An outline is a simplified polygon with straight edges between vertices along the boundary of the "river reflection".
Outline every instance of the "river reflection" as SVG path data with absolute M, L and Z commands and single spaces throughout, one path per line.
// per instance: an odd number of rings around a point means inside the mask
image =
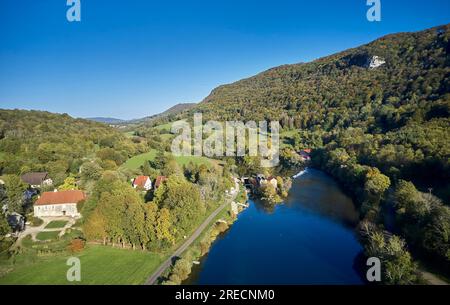
M 271 208 L 259 202 L 250 201 L 250 207 L 239 215 L 239 218 L 232 227 L 214 242 L 208 255 L 202 258 L 200 265 L 194 266 L 192 274 L 185 284 L 362 284 L 361 280 L 354 268 L 354 261 L 362 249 L 355 236 L 353 228 L 359 218 L 350 198 L 343 193 L 332 179 L 320 171 L 310 170 L 307 173 L 293 181 L 293 186 L 285 203 Z

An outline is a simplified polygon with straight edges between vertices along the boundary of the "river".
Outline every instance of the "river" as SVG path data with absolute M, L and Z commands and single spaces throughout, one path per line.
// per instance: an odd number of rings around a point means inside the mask
M 209 254 L 202 258 L 199 265 L 194 265 L 192 273 L 184 284 L 362 284 L 363 282 L 355 269 L 355 261 L 362 248 L 358 242 L 353 229 L 358 220 L 358 215 L 350 198 L 344 194 L 334 180 L 322 172 L 310 169 L 294 181 L 289 195 L 284 204 L 269 208 L 257 201 L 249 200 L 250 207 L 241 213 L 230 229 L 218 237 L 211 247 Z

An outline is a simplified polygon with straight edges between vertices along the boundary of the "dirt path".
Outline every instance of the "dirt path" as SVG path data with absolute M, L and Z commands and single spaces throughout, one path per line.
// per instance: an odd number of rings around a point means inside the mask
M 32 240 L 36 242 L 37 241 L 36 236 L 38 233 L 42 232 L 61 231 L 59 236 L 63 236 L 66 230 L 71 227 L 75 224 L 75 219 L 68 217 L 42 217 L 43 223 L 39 226 L 34 227 L 32 226 L 26 226 L 25 230 L 19 233 L 18 237 L 14 246 L 14 248 L 20 246 L 23 238 L 29 235 L 31 235 Z M 61 220 L 68 221 L 64 227 L 58 228 L 44 229 L 50 222 L 56 220 Z
M 431 285 L 448 285 L 450 284 L 446 282 L 439 278 L 433 274 L 429 272 L 421 270 L 422 271 L 420 271 L 424 279 Z

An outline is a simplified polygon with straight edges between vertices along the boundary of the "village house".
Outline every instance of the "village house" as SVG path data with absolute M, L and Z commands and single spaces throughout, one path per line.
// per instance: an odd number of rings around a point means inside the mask
M 276 177 L 272 176 L 267 177 L 267 178 L 262 174 L 258 174 L 256 177 L 256 179 L 258 186 L 262 186 L 264 185 L 271 184 L 276 190 L 278 186 L 278 183 Z
M 156 180 L 155 181 L 155 189 L 159 188 L 160 185 L 166 180 L 167 180 L 167 177 L 165 176 L 157 176 Z
M 310 149 L 304 149 L 299 152 L 299 153 L 303 160 L 306 161 L 310 161 L 311 159 L 310 155 L 312 150 Z
M 270 176 L 266 179 L 266 183 L 267 183 L 271 184 L 276 190 L 278 187 L 278 182 L 276 178 L 277 177 L 271 176 Z
M 266 179 L 264 175 L 262 174 L 258 174 L 256 175 L 256 179 L 258 186 L 260 186 L 266 183 Z
M 64 216 L 79 217 L 80 215 L 77 206 L 79 202 L 86 199 L 85 193 L 79 190 L 57 191 L 52 192 L 44 192 L 40 198 L 35 202 L 34 207 L 34 217 L 53 217 Z
M 147 191 L 152 189 L 152 183 L 149 177 L 147 176 L 138 176 L 133 180 L 132 185 L 135 188 L 143 189 Z
M 49 186 L 53 184 L 53 180 L 49 177 L 47 172 L 31 172 L 25 174 L 21 176 L 22 181 L 29 185 L 33 188 L 39 188 L 43 186 Z

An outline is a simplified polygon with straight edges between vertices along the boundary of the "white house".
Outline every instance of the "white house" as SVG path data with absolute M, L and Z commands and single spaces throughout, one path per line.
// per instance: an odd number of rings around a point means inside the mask
M 279 188 L 278 187 L 278 182 L 276 178 L 272 176 L 269 176 L 271 177 L 267 178 L 267 183 L 271 184 L 274 188 L 275 189 Z
M 138 188 L 143 189 L 147 191 L 152 189 L 152 184 L 151 179 L 147 176 L 139 176 L 134 179 L 132 184 L 134 188 Z
M 77 204 L 81 201 L 87 199 L 85 195 L 82 191 L 76 190 L 71 190 L 67 191 L 44 192 L 40 198 L 35 202 L 34 207 L 34 217 L 51 217 L 64 216 L 79 217 L 80 214 L 77 208 Z

